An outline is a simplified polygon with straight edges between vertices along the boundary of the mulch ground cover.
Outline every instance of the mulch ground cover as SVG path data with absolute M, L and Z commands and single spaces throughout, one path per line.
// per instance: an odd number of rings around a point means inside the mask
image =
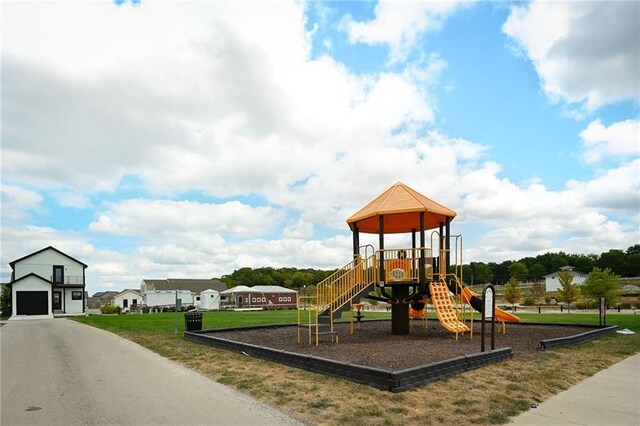
M 215 332 L 213 335 L 238 342 L 248 343 L 275 349 L 393 371 L 419 366 L 456 357 L 481 352 L 481 326 L 479 322 L 474 323 L 473 339 L 469 334 L 460 335 L 456 341 L 454 334 L 446 330 L 435 320 L 430 320 L 426 329 L 416 321 L 412 327 L 410 335 L 399 336 L 391 334 L 391 321 L 366 321 L 351 336 L 349 323 L 338 323 L 335 330 L 339 332 L 340 343 L 332 343 L 330 337 L 323 335 L 319 346 L 309 345 L 306 329 L 302 329 L 302 344 L 297 342 L 297 327 L 260 328 L 241 330 Z M 495 341 L 495 348 L 512 347 L 514 356 L 540 351 L 540 340 L 577 335 L 596 328 L 570 326 L 515 324 L 507 324 L 506 334 L 499 333 L 496 326 Z M 490 349 L 489 327 L 487 324 L 485 341 L 486 349 Z

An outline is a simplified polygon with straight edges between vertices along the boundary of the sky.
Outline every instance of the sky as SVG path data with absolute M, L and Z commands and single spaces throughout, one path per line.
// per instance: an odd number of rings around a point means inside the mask
M 208 1 L 186 2 L 155 1 L 27 2 L 9 0 L 1 2 L 2 207 L 0 277 L 4 283 L 11 279 L 9 262 L 50 245 L 89 265 L 86 272 L 88 292 L 136 288 L 144 278 L 217 278 L 243 267 L 337 268 L 351 261 L 352 239 L 346 219 L 398 181 L 457 212 L 450 231 L 463 236 L 463 262 L 500 262 L 548 252 L 595 254 L 640 243 L 640 2 L 432 2 Z M 387 246 L 410 246 L 410 235 L 391 237 Z M 361 243 L 376 241 L 377 236 L 361 235 Z

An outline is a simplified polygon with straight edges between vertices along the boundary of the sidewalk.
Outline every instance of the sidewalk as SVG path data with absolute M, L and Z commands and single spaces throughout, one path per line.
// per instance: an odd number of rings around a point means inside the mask
M 605 425 L 617 426 L 640 425 L 640 354 L 636 354 L 586 379 L 568 390 L 554 396 L 546 401 L 513 419 L 511 425 L 585 425 L 594 426 Z

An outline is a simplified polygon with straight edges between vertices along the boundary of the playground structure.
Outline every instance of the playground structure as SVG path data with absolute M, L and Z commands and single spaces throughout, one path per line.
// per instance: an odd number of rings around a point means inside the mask
M 467 305 L 481 313 L 483 306 L 481 298 L 463 285 L 462 270 L 462 236 L 450 234 L 450 224 L 456 213 L 410 188 L 399 181 L 347 220 L 353 234 L 353 260 L 316 286 L 316 294 L 298 298 L 298 343 L 302 342 L 302 334 L 305 330 L 310 345 L 314 339 L 317 346 L 321 335 L 330 335 L 332 341 L 339 341 L 333 322 L 349 309 L 351 313 L 361 298 L 391 303 L 391 332 L 395 335 L 406 335 L 410 333 L 411 318 L 423 319 L 426 327 L 426 305 L 430 302 L 442 326 L 457 336 L 472 330 L 465 324 Z M 385 234 L 411 234 L 411 248 L 385 249 Z M 379 234 L 379 250 L 370 245 L 360 245 L 360 233 Z M 496 320 L 502 323 L 519 321 L 518 317 L 496 308 Z M 429 243 L 426 235 L 430 229 Z

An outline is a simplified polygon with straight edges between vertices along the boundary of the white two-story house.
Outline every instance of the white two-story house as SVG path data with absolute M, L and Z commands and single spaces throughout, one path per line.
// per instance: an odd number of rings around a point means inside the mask
M 81 314 L 85 313 L 85 270 L 89 266 L 50 246 L 11 262 L 12 274 L 10 283 L 12 299 L 12 313 L 13 317 L 32 315 Z

